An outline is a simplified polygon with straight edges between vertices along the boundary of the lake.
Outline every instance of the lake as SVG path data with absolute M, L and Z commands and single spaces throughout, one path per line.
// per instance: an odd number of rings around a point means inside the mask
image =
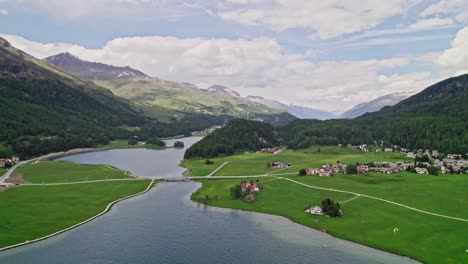
M 323 233 L 294 223 L 282 217 L 235 210 L 207 207 L 190 201 L 189 196 L 201 185 L 193 182 L 180 183 L 160 183 L 146 194 L 118 203 L 109 213 L 89 223 L 75 229 L 47 240 L 0 253 L 0 263 L 65 263 L 69 264 L 78 263 L 114 264 L 129 263 L 135 264 L 154 263 L 271 263 L 275 264 L 298 263 L 417 263 L 412 260 L 332 237 Z M 107 164 L 127 170 L 142 176 L 180 176 L 184 170 L 177 166 L 183 157 L 184 149 L 149 150 L 145 149 L 126 149 L 124 150 L 108 150 L 74 155 L 59 159 L 90 164 Z M 199 138 L 183 138 L 186 146 L 196 142 Z

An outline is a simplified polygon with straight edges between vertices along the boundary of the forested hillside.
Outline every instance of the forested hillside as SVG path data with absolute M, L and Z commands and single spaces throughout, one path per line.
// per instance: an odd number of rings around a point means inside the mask
M 281 129 L 281 134 L 288 139 L 288 146 L 292 148 L 304 148 L 316 144 L 325 145 L 343 143 L 359 144 L 366 143 L 371 144 L 382 141 L 387 145 L 395 144 L 410 148 L 437 149 L 444 152 L 451 152 L 464 153 L 468 152 L 468 74 L 457 77 L 451 78 L 431 86 L 419 93 L 391 107 L 386 107 L 380 111 L 366 114 L 360 117 L 350 120 L 331 120 L 322 122 L 318 121 L 299 120 Z
M 202 157 L 214 157 L 224 155 L 231 155 L 243 151 L 256 151 L 261 148 L 277 146 L 281 142 L 274 128 L 269 124 L 261 122 L 239 119 L 235 119 L 222 128 L 209 135 L 202 140 L 191 146 L 185 153 L 185 158 Z
M 278 128 L 279 137 L 283 138 L 289 148 L 296 149 L 306 148 L 313 145 L 360 144 L 382 144 L 386 146 L 397 145 L 408 148 L 436 149 L 448 153 L 468 153 L 468 74 L 457 77 L 448 79 L 429 87 L 423 91 L 391 107 L 386 107 L 378 112 L 370 113 L 354 119 L 330 120 L 325 121 L 315 120 L 297 120 L 286 126 Z M 244 149 L 257 150 L 264 145 L 249 144 L 253 142 L 258 142 L 256 134 L 248 133 L 242 128 L 247 126 L 249 131 L 254 131 L 259 128 L 270 129 L 269 135 L 273 137 L 276 133 L 273 127 L 265 127 L 264 124 L 244 121 L 232 122 L 222 130 L 214 132 L 210 137 L 198 142 L 196 147 L 187 151 L 186 158 L 197 157 L 206 157 L 236 153 Z M 230 148 L 224 150 L 219 150 L 224 143 Z M 235 144 L 230 143 L 232 137 Z M 278 142 L 270 138 L 270 142 Z
M 193 113 L 189 113 L 176 122 L 164 123 L 144 115 L 143 111 L 134 106 L 130 101 L 116 96 L 110 91 L 91 82 L 85 82 L 43 61 L 37 59 L 10 45 L 7 41 L 0 38 L 0 157 L 7 157 L 14 154 L 27 158 L 47 153 L 81 147 L 93 147 L 99 144 L 107 144 L 110 139 L 128 139 L 135 136 L 142 140 L 151 137 L 165 137 L 177 135 L 188 135 L 191 131 L 200 130 L 212 125 L 221 125 L 228 120 L 229 116 L 209 116 Z M 129 131 L 124 127 L 138 127 L 141 129 Z

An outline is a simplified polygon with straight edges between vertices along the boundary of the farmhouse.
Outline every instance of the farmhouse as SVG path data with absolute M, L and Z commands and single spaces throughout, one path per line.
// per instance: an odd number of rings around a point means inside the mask
M 246 192 L 249 188 L 250 192 L 258 192 L 261 190 L 257 187 L 256 182 L 244 181 L 246 182 L 242 182 L 241 186 L 242 192 Z
M 393 152 L 393 149 L 391 148 L 386 148 L 385 147 L 384 152 Z
M 273 147 L 275 148 L 264 148 L 260 150 L 260 152 L 265 153 L 277 154 L 280 150 L 278 147 Z
M 358 173 L 363 174 L 369 171 L 369 166 L 367 165 L 361 165 L 357 166 L 357 169 Z
M 317 206 L 315 206 L 305 210 L 305 213 L 307 213 L 319 215 L 323 215 L 323 211 L 321 207 Z
M 277 168 L 288 168 L 292 166 L 292 164 L 290 163 L 274 162 L 270 162 L 270 167 Z
M 415 168 L 416 172 L 416 173 L 421 174 L 428 174 L 428 170 L 425 168 Z

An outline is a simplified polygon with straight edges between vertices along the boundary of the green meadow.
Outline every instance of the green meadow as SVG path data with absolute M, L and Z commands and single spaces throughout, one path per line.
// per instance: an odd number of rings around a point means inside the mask
M 121 149 L 138 148 L 157 149 L 164 149 L 165 147 L 149 144 L 145 144 L 129 145 L 127 140 L 115 140 L 110 142 L 106 145 L 101 145 L 100 147 L 112 149 Z
M 394 174 L 370 173 L 363 175 L 354 175 L 336 174 L 331 177 L 305 176 L 301 177 L 296 175 L 300 168 L 318 167 L 324 163 L 340 161 L 346 163 L 381 161 L 410 161 L 401 153 L 367 153 L 334 147 L 318 147 L 298 151 L 286 150 L 276 155 L 257 153 L 212 159 L 215 165 L 205 165 L 203 160 L 186 160 L 182 164 L 190 169 L 193 175 L 206 175 L 225 162 L 230 161 L 214 175 L 251 175 L 274 174 L 270 177 L 258 178 L 263 191 L 259 193 L 255 203 L 246 203 L 230 198 L 230 188 L 240 183 L 241 179 L 201 179 L 202 187 L 191 196 L 193 200 L 203 201 L 212 206 L 248 210 L 284 216 L 295 222 L 326 232 L 334 236 L 416 259 L 426 263 L 466 263 L 468 259 L 468 222 L 445 218 L 419 212 L 393 204 L 361 196 L 333 191 L 314 189 L 286 180 L 290 179 L 307 185 L 325 188 L 352 192 L 384 199 L 422 210 L 438 214 L 468 219 L 468 175 L 443 175 L 435 176 L 414 174 L 405 172 Z M 304 213 L 305 206 L 318 205 L 325 197 L 340 202 L 344 215 L 338 218 L 312 215 Z M 294 167 L 282 170 L 266 168 L 267 161 L 291 162 Z M 394 233 L 394 227 L 399 229 Z
M 363 152 L 349 148 L 327 147 L 322 146 L 309 148 L 305 150 L 292 150 L 286 149 L 276 155 L 263 153 L 255 153 L 210 159 L 215 163 L 212 165 L 206 165 L 204 159 L 196 159 L 184 160 L 182 166 L 188 168 L 192 176 L 206 176 L 216 168 L 228 160 L 228 163 L 213 176 L 243 176 L 284 173 L 297 173 L 301 168 L 318 167 L 326 163 L 333 163 L 339 161 L 344 163 L 353 164 L 357 162 L 365 162 L 388 161 L 396 162 L 399 161 L 413 161 L 401 153 L 371 152 Z M 291 168 L 284 169 L 268 168 L 267 163 L 274 161 L 279 161 L 292 164 Z
M 134 181 L 88 183 L 69 185 L 47 186 L 38 185 L 36 186 L 24 186 L 7 190 L 0 193 L 0 206 L 2 229 L 0 233 L 0 247 L 3 247 L 42 237 L 81 222 L 103 211 L 110 202 L 145 190 L 150 182 L 149 180 L 136 180 Z
M 31 163 L 18 167 L 15 172 L 22 174 L 24 180 L 33 183 L 59 183 L 74 182 L 98 180 L 134 178 L 121 170 L 107 165 L 95 165 L 79 164 L 70 162 L 54 161 L 41 161 L 36 163 Z

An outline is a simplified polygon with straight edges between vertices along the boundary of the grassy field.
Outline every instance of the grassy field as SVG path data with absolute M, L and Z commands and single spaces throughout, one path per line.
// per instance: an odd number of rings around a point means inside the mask
M 333 163 L 339 161 L 346 163 L 366 162 L 387 161 L 394 161 L 392 162 L 412 160 L 400 153 L 370 152 L 362 152 L 349 148 L 327 147 L 322 146 L 318 152 L 319 147 L 314 147 L 304 150 L 297 150 L 297 151 L 285 149 L 280 153 L 275 155 L 263 153 L 253 153 L 246 155 L 239 155 L 212 159 L 214 165 L 205 165 L 204 160 L 198 159 L 184 160 L 182 165 L 190 170 L 192 176 L 205 176 L 226 161 L 230 162 L 215 174 L 215 176 L 232 176 L 255 175 L 283 173 L 297 173 L 301 168 L 318 167 L 326 163 Z M 279 170 L 274 168 L 267 168 L 267 162 L 280 161 L 286 163 L 292 163 L 293 167 Z
M 202 179 L 203 187 L 193 194 L 192 199 L 203 200 L 208 196 L 208 205 L 261 212 L 284 216 L 296 222 L 328 233 L 334 236 L 414 258 L 427 263 L 467 263 L 468 255 L 465 251 L 468 247 L 468 222 L 461 221 L 425 214 L 392 204 L 360 196 L 352 200 L 355 196 L 350 194 L 314 189 L 273 176 L 269 178 L 259 178 L 259 185 L 265 189 L 259 194 L 255 203 L 248 204 L 231 198 L 229 189 L 240 182 L 240 179 Z M 419 209 L 439 214 L 468 219 L 468 175 L 444 175 L 434 176 L 405 173 L 390 174 L 372 173 L 364 175 L 352 175 L 336 174 L 332 177 L 284 175 L 282 177 L 313 186 L 353 192 L 385 199 Z M 269 173 L 278 174 L 287 172 L 296 173 L 300 168 L 317 167 L 326 162 L 335 162 L 339 160 L 346 163 L 380 161 L 392 161 L 407 160 L 401 153 L 366 153 L 332 147 L 322 147 L 319 153 L 316 148 L 299 151 L 286 150 L 277 155 L 259 154 L 240 155 L 213 159 L 215 165 L 206 165 L 200 160 L 184 161 L 183 165 L 191 169 L 193 175 L 206 175 L 226 161 L 230 161 L 215 175 L 252 175 Z M 334 218 L 304 214 L 304 206 L 317 205 L 325 198 L 330 198 L 340 202 L 344 213 L 344 217 Z M 266 161 L 280 161 L 293 163 L 294 168 L 277 171 L 266 167 Z M 394 228 L 399 228 L 397 232 L 393 232 Z
M 49 186 L 25 186 L 0 192 L 0 206 L 1 218 L 0 247 L 3 247 L 38 238 L 55 232 L 83 221 L 103 211 L 110 202 L 146 190 L 150 180 L 136 181 L 90 183 L 71 185 Z
M 158 145 L 144 144 L 130 145 L 129 146 L 128 141 L 124 140 L 114 140 L 116 141 L 112 141 L 108 144 L 106 145 L 102 145 L 99 147 L 103 147 L 113 149 L 119 149 L 138 148 L 159 149 L 163 149 L 166 147 L 156 146 Z
M 70 162 L 54 161 L 39 161 L 41 162 L 27 164 L 18 168 L 15 172 L 23 174 L 23 179 L 32 183 L 59 183 L 74 182 L 98 180 L 132 178 L 123 171 L 106 165 L 93 165 L 79 164 Z

